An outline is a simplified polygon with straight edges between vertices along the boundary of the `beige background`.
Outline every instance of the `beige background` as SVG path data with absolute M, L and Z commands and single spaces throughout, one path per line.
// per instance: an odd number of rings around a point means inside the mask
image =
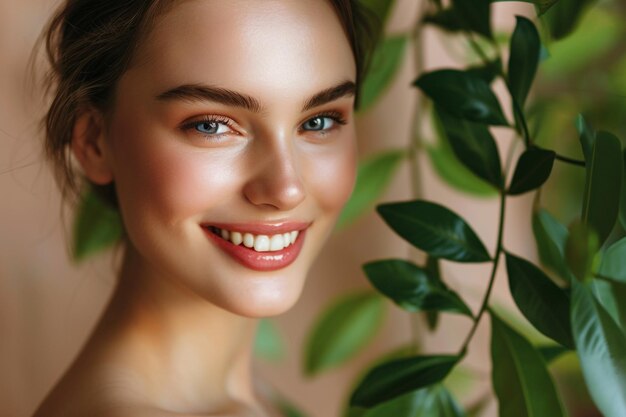
M 55 1 L 37 0 L 0 0 L 0 218 L 0 417 L 28 417 L 75 355 L 96 320 L 113 287 L 112 260 L 106 255 L 77 267 L 67 261 L 66 238 L 60 210 L 61 204 L 47 166 L 42 162 L 38 124 L 42 107 L 25 92 L 22 84 L 30 51 L 38 34 L 54 7 Z M 370 214 L 351 227 L 334 235 L 310 275 L 303 298 L 293 310 L 277 320 L 281 330 L 290 344 L 287 359 L 279 365 L 259 364 L 261 374 L 314 417 L 337 416 L 354 380 L 365 365 L 382 353 L 409 342 L 410 323 L 407 315 L 390 305 L 386 326 L 368 351 L 358 356 L 345 367 L 308 381 L 301 373 L 301 352 L 304 339 L 315 317 L 332 298 L 343 292 L 368 286 L 359 266 L 366 261 L 386 257 L 406 257 L 410 250 L 374 214 Z M 411 51 L 405 60 L 399 77 L 377 105 L 359 118 L 360 152 L 364 156 L 386 148 L 404 146 L 409 139 L 410 123 L 417 92 L 407 87 L 414 77 L 414 58 Z M 494 200 L 474 200 L 452 191 L 435 178 L 425 160 L 419 166 L 425 196 L 452 206 L 469 220 L 491 250 L 495 244 L 497 204 Z M 445 274 L 451 285 L 465 294 L 473 308 L 477 308 L 488 277 L 489 265 L 462 267 L 445 264 Z M 453 352 L 459 347 L 469 327 L 467 319 L 445 317 L 445 333 L 423 338 L 425 348 Z M 467 362 L 482 375 L 488 375 L 488 326 L 481 325 Z M 418 1 L 399 0 L 391 18 L 389 33 L 408 29 L 418 12 Z M 528 230 L 526 219 L 515 214 L 527 211 L 530 201 L 526 198 L 511 199 L 506 232 L 511 236 L 513 229 Z M 453 64 L 433 34 L 429 32 L 425 51 L 427 68 Z M 403 167 L 384 199 L 408 199 L 410 195 L 408 167 Z M 506 242 L 509 249 L 529 258 L 534 256 L 531 236 L 515 231 L 515 239 Z M 497 5 L 499 25 L 510 26 L 513 21 L 510 5 Z M 483 376 L 482 381 L 467 396 L 475 399 L 490 389 Z M 497 292 L 505 293 L 505 280 L 499 279 Z M 489 414 L 493 414 L 496 406 L 492 402 Z

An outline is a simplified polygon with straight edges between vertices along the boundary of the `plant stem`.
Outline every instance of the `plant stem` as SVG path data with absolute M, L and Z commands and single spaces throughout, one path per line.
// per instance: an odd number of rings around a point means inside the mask
M 420 180 L 419 161 L 419 152 L 422 147 L 421 120 L 420 116 L 425 110 L 424 100 L 417 94 L 415 110 L 413 117 L 410 134 L 409 149 L 410 180 L 413 198 L 419 198 L 422 194 L 422 185 Z M 422 19 L 426 12 L 428 7 L 428 2 L 424 1 L 412 32 L 413 47 L 415 71 L 419 74 L 423 72 L 424 68 L 423 28 Z M 419 340 L 420 330 L 420 316 L 416 314 L 410 314 L 411 337 L 412 347 L 415 354 L 419 353 L 421 349 Z
M 504 226 L 506 206 L 506 194 L 504 190 L 500 190 L 500 210 L 498 230 L 497 243 L 490 277 L 488 286 L 479 311 L 474 320 L 474 323 L 460 350 L 460 355 L 464 355 L 476 331 L 482 317 L 487 309 L 495 281 L 499 260 L 503 251 L 503 244 Z
M 555 159 L 559 160 L 559 161 L 574 165 L 579 166 L 585 167 L 586 165 L 585 161 L 578 160 L 563 156 L 559 154 L 556 154 Z

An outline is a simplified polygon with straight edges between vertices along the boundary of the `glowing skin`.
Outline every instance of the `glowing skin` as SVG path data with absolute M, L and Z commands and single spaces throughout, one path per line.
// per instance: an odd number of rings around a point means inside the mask
M 120 80 L 112 113 L 105 118 L 92 114 L 78 120 L 74 150 L 91 180 L 103 184 L 114 180 L 130 242 L 115 295 L 91 340 L 48 404 L 67 404 L 67 395 L 80 405 L 81 394 L 97 393 L 103 406 L 118 405 L 120 410 L 105 415 L 136 416 L 206 415 L 221 416 L 265 415 L 253 393 L 249 365 L 256 318 L 283 313 L 298 300 L 308 271 L 352 190 L 355 173 L 355 140 L 350 83 L 355 81 L 355 65 L 349 43 L 331 5 L 324 1 L 278 0 L 183 0 L 162 16 L 136 53 L 131 69 Z M 217 244 L 206 228 L 216 225 L 241 234 L 243 250 L 245 231 L 260 235 L 254 228 L 278 228 L 287 221 L 306 226 L 300 251 L 290 264 L 259 268 L 243 264 Z M 224 89 L 248 97 L 248 107 L 224 99 Z M 88 132 L 100 132 L 90 146 Z M 333 87 L 335 95 L 319 95 Z

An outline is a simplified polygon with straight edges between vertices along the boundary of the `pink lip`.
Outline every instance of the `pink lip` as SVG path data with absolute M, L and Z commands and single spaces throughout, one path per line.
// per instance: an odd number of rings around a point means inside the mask
M 250 269 L 258 271 L 271 271 L 281 269 L 288 266 L 296 260 L 302 248 L 305 238 L 306 230 L 311 223 L 289 222 L 284 223 L 268 224 L 219 224 L 201 225 L 207 236 L 222 250 L 240 264 Z M 265 234 L 270 236 L 275 234 L 284 233 L 291 231 L 298 230 L 299 234 L 295 242 L 289 246 L 279 251 L 265 252 L 258 252 L 243 245 L 235 245 L 212 232 L 209 228 L 211 226 L 231 231 L 246 232 L 257 234 Z

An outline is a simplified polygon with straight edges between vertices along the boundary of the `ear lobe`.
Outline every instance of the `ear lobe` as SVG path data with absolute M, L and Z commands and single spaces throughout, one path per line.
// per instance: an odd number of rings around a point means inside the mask
M 113 172 L 111 168 L 107 153 L 107 146 L 105 134 L 106 131 L 102 114 L 98 111 L 92 108 L 87 108 L 77 118 L 75 122 L 72 135 L 71 148 L 74 155 L 77 159 L 82 167 L 85 175 L 92 183 L 99 185 L 105 185 L 113 181 Z

